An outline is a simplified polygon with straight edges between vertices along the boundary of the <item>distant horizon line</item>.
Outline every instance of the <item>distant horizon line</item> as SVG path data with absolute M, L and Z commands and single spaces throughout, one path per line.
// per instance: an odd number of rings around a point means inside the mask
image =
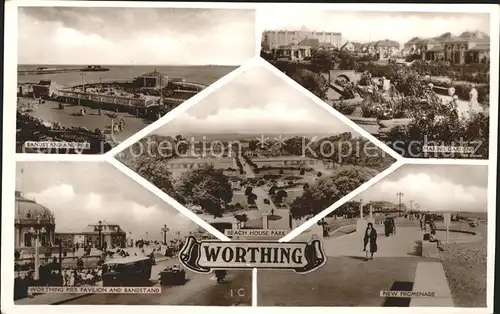
M 110 64 L 96 63 L 88 64 L 90 63 L 80 64 L 76 63 L 72 64 L 65 64 L 45 63 L 18 63 L 17 66 L 38 66 L 42 65 L 61 66 L 87 66 L 91 65 L 108 66 L 180 66 L 178 67 L 185 66 L 218 66 L 237 67 L 241 66 L 244 62 L 240 63 L 242 64 L 230 65 L 224 64 L 132 64 L 134 65 L 126 64 Z

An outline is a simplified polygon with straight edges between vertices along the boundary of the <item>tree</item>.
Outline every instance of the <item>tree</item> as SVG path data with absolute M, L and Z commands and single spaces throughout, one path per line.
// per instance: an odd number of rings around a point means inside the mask
M 324 49 L 321 49 L 316 51 L 311 59 L 311 63 L 317 71 L 322 72 L 327 72 L 334 68 L 334 61 L 333 56 L 331 52 Z
M 241 225 L 244 224 L 247 220 L 248 222 L 248 218 L 247 214 L 243 213 L 244 214 L 238 214 L 234 215 L 235 218 L 238 222 L 240 228 L 244 227 Z
M 305 169 L 303 168 L 301 168 L 299 174 L 301 175 L 305 175 Z
M 185 138 L 181 135 L 176 135 L 174 145 L 175 143 L 175 149 L 174 151 L 176 155 L 180 155 L 181 156 L 186 154 L 189 148 L 189 144 Z
M 175 198 L 176 195 L 173 183 L 173 179 L 170 171 L 167 166 L 167 161 L 163 158 L 154 157 L 150 157 L 146 155 L 142 155 L 137 157 L 134 164 L 131 168 L 135 170 L 138 174 L 151 183 L 170 196 Z
M 317 175 L 318 178 L 322 176 L 322 172 L 318 172 Z
M 251 186 L 247 186 L 245 190 L 245 196 L 247 196 L 251 194 L 253 190 L 253 187 Z
M 181 203 L 188 205 L 197 205 L 201 207 L 203 211 L 216 217 L 222 217 L 226 207 L 231 201 L 233 196 L 233 192 L 228 178 L 224 175 L 222 170 L 216 169 L 212 166 L 191 170 L 182 174 L 176 185 L 177 196 Z
M 257 195 L 251 192 L 251 193 L 247 195 L 247 203 L 250 205 L 254 205 L 256 200 L 257 200 Z
M 277 188 L 277 186 L 276 185 L 272 185 L 270 189 L 269 190 L 268 194 L 271 195 L 275 195 Z
M 252 151 L 253 151 L 257 150 L 258 146 L 258 143 L 260 143 L 256 140 L 250 140 L 248 144 L 249 144 L 248 149 Z
M 303 186 L 303 190 L 305 190 L 309 189 L 310 186 L 309 183 L 305 183 Z
M 286 191 L 282 189 L 281 189 L 276 192 L 275 199 L 276 203 L 282 203 L 284 198 L 286 198 L 288 195 Z
M 335 171 L 330 175 L 318 178 L 316 182 L 309 187 L 304 193 L 293 201 L 290 208 L 292 217 L 296 219 L 311 215 L 315 215 L 327 208 L 352 191 L 376 175 L 378 171 L 368 168 L 356 166 L 347 166 Z
M 299 68 L 286 74 L 291 78 L 305 88 L 318 97 L 322 99 L 326 99 L 326 92 L 328 88 L 326 79 L 318 73 L 316 73 L 310 70 L 304 69 Z
M 339 51 L 335 56 L 335 60 L 338 61 L 340 70 L 354 70 L 356 66 L 356 64 L 353 56 L 350 52 L 344 51 Z
M 266 198 L 265 200 L 264 198 L 264 203 L 268 205 L 270 204 L 270 200 Z

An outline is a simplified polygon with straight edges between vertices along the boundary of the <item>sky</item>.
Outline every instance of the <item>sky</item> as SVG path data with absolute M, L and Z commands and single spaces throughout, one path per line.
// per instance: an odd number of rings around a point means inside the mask
M 465 31 L 474 31 L 478 30 L 489 34 L 489 15 L 480 13 L 450 13 L 428 12 L 354 12 L 318 11 L 314 10 L 305 11 L 303 8 L 299 10 L 291 9 L 284 11 L 276 11 L 269 9 L 259 13 L 259 18 L 265 30 L 299 30 L 303 27 L 310 30 L 318 31 L 341 32 L 343 42 L 348 41 L 367 42 L 387 39 L 394 40 L 402 44 L 413 37 L 435 37 L 447 32 L 458 35 Z
M 255 54 L 255 16 L 252 10 L 215 9 L 123 8 L 82 7 L 30 7 L 19 9 L 19 64 L 63 64 L 141 65 L 239 65 Z
M 487 166 L 455 165 L 404 165 L 359 195 L 355 199 L 389 201 L 394 203 L 398 202 L 397 192 L 403 192 L 403 201 L 408 207 L 410 199 L 420 205 L 420 210 L 429 211 L 462 211 L 487 212 L 487 191 L 488 171 Z
M 33 200 L 46 207 L 54 213 L 56 221 L 56 232 L 80 232 L 89 224 L 95 224 L 98 220 L 119 224 L 124 231 L 132 233 L 132 238 L 142 238 L 152 240 L 163 240 L 161 229 L 165 223 L 171 230 L 167 236 L 172 236 L 177 231 L 185 232 L 199 228 L 196 224 L 169 205 L 109 164 L 86 162 L 79 163 L 71 162 L 18 162 L 16 170 L 16 190 L 21 190 L 26 198 Z
M 334 134 L 342 132 L 350 132 L 357 135 L 352 129 L 315 103 L 301 92 L 291 86 L 266 68 L 261 66 L 256 66 L 248 69 L 228 83 L 212 93 L 182 114 L 156 131 L 155 134 L 164 135 L 202 133 L 277 134 Z

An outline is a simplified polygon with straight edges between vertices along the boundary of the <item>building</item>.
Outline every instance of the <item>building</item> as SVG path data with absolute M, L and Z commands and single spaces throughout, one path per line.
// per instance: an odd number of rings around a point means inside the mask
M 276 49 L 282 46 L 286 46 L 295 42 L 299 42 L 307 38 L 311 39 L 315 39 L 322 43 L 330 44 L 338 48 L 340 47 L 342 42 L 341 33 L 333 32 L 327 32 L 313 31 L 303 28 L 300 30 L 282 30 L 264 31 L 263 34 L 262 40 L 266 47 L 271 50 Z
M 43 247 L 55 244 L 55 218 L 52 212 L 47 208 L 37 203 L 22 196 L 21 191 L 15 191 L 15 204 L 16 208 L 15 221 L 15 228 L 14 241 L 16 249 L 25 250 L 34 249 L 38 242 L 38 246 Z
M 353 42 L 347 41 L 347 42 L 339 48 L 342 50 L 343 50 L 351 52 L 361 52 L 361 50 L 362 44 L 358 42 Z
M 265 167 L 305 167 L 315 165 L 323 162 L 317 159 L 299 156 L 280 156 L 278 157 L 262 157 L 252 158 L 252 162 L 256 164 L 258 168 Z
M 394 40 L 384 39 L 386 40 L 381 40 L 364 44 L 360 48 L 361 52 L 374 56 L 377 56 L 378 59 L 383 60 L 388 59 L 397 55 L 400 53 L 400 44 Z
M 465 32 L 458 36 L 449 38 L 443 42 L 444 50 L 445 60 L 455 64 L 487 63 L 490 59 L 490 39 L 488 35 L 480 32 Z
M 420 50 L 419 49 L 420 44 L 423 39 L 423 38 L 418 37 L 414 37 L 405 43 L 403 48 L 402 53 L 403 56 L 407 56 L 413 54 L 420 54 Z
M 63 246 L 66 247 L 72 247 L 76 245 L 82 246 L 82 248 L 85 244 L 85 236 L 82 234 L 70 232 L 57 232 L 56 235 L 56 240 L 61 240 Z
M 46 99 L 56 94 L 57 94 L 58 90 L 60 86 L 54 82 L 50 80 L 42 80 L 37 83 L 22 83 L 18 84 L 17 96 L 30 97 Z
M 99 223 L 90 224 L 80 232 L 58 232 L 56 235 L 56 240 L 61 240 L 64 246 L 71 247 L 77 245 L 89 245 L 92 247 L 97 248 L 102 247 L 107 249 L 126 246 L 126 240 L 127 234 L 119 225 L 102 221 L 97 222 Z
M 436 37 L 430 38 L 423 38 L 415 37 L 406 42 L 404 46 L 403 52 L 405 56 L 409 55 L 413 55 L 418 59 L 426 61 L 447 61 L 453 64 L 462 64 L 485 63 L 490 61 L 490 39 L 487 34 L 480 32 L 464 32 L 458 36 L 454 36 L 450 33 L 446 33 Z
M 313 52 L 321 45 L 317 39 L 313 39 L 305 38 L 299 42 L 295 42 L 272 49 L 272 52 L 275 59 L 282 59 L 284 58 L 293 61 L 301 61 L 312 57 Z
M 176 158 L 169 159 L 165 166 L 171 172 L 174 177 L 176 177 L 187 171 L 196 169 L 200 169 L 205 167 L 212 166 L 216 169 L 220 169 L 223 170 L 231 168 L 236 170 L 238 167 L 236 163 L 235 158 L 225 157 L 197 157 L 182 157 Z
M 161 89 L 166 86 L 167 86 L 169 82 L 169 78 L 165 75 L 155 69 L 154 71 L 146 73 L 142 75 L 135 78 L 133 84 L 136 88 L 145 89 Z

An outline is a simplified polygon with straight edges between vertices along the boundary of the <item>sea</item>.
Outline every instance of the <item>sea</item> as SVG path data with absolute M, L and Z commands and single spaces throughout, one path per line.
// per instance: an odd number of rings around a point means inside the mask
M 172 78 L 180 78 L 190 82 L 210 85 L 222 77 L 236 69 L 238 66 L 223 66 L 217 65 L 195 66 L 150 66 L 102 65 L 102 67 L 111 69 L 105 72 L 76 72 L 52 74 L 26 75 L 18 75 L 18 83 L 36 83 L 42 80 L 50 80 L 62 86 L 72 86 L 87 83 L 97 83 L 101 81 L 108 81 L 129 79 L 131 80 L 140 75 L 156 70 Z M 57 69 L 68 68 L 82 68 L 86 66 L 82 65 L 52 65 L 41 64 L 37 65 L 18 65 L 18 70 L 35 70 L 40 67 L 57 68 Z M 80 74 L 85 73 L 85 75 Z

